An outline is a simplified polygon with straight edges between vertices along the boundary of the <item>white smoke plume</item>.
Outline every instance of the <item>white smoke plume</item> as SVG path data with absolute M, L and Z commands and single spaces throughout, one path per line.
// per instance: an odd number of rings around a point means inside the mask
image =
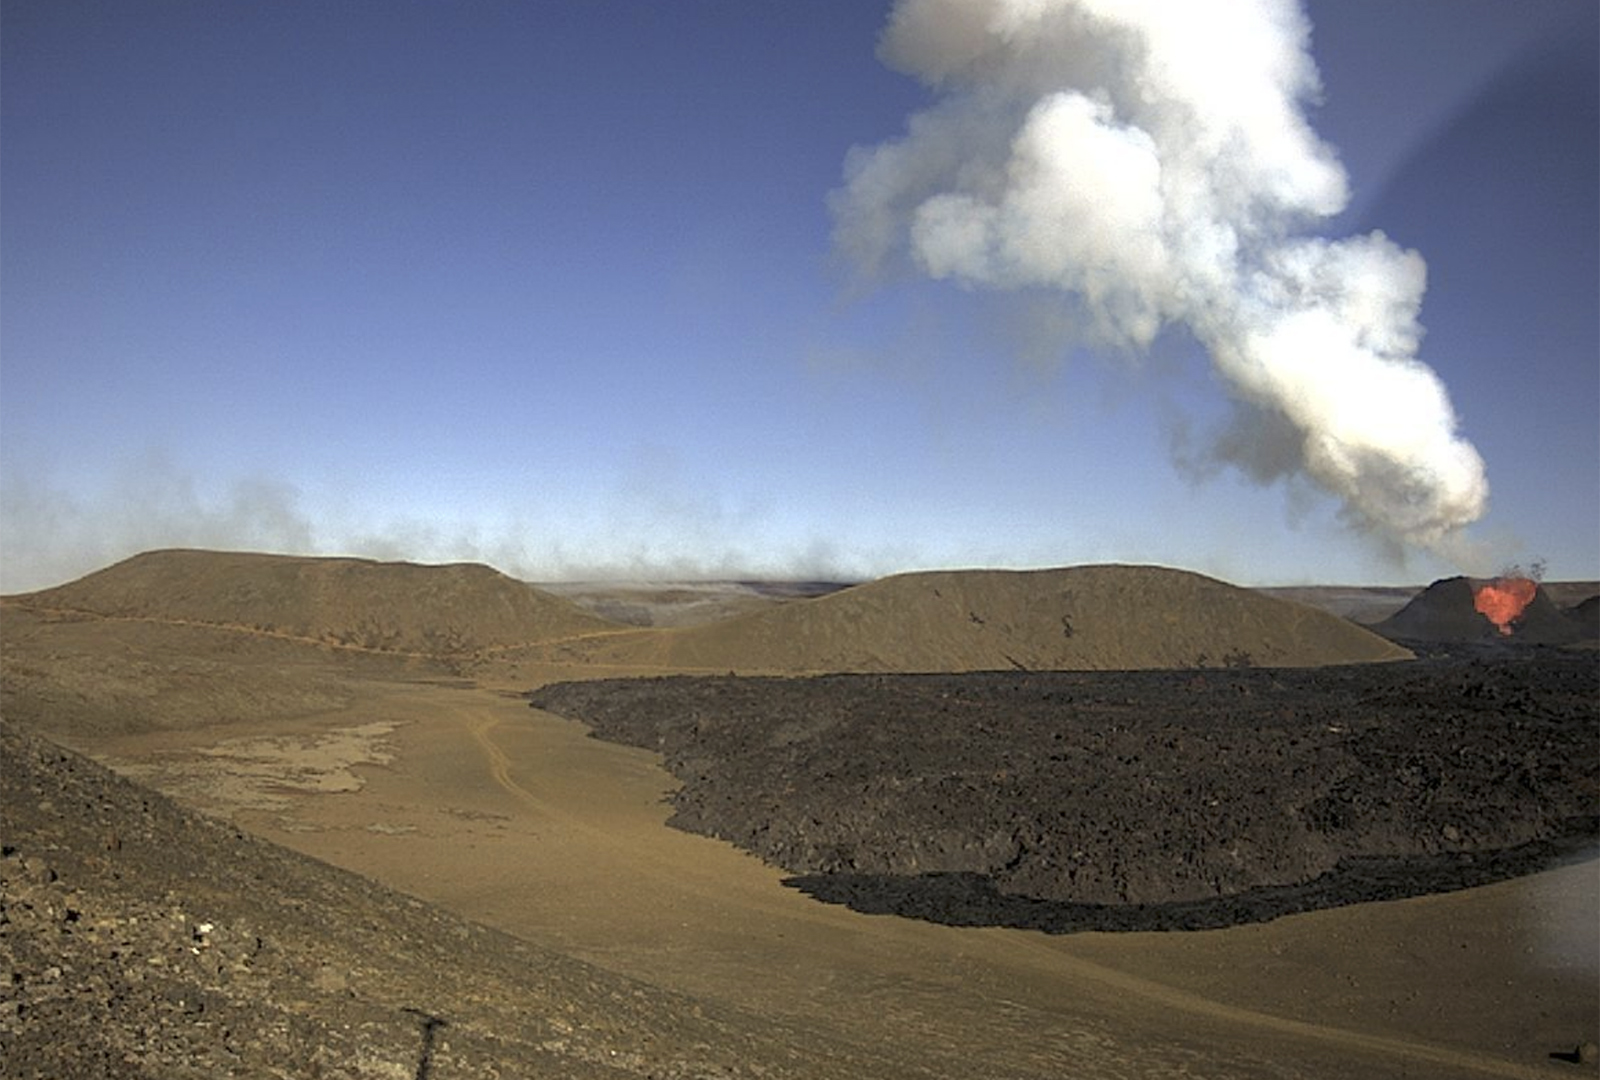
M 1287 424 L 1297 440 L 1296 468 L 1341 500 L 1350 519 L 1400 542 L 1439 550 L 1486 509 L 1487 489 L 1482 459 L 1458 433 L 1456 417 L 1438 375 L 1417 359 L 1426 264 L 1379 233 L 1334 242 L 1309 234 L 1347 205 L 1349 183 L 1334 153 L 1311 129 L 1301 108 L 1321 91 L 1308 46 L 1310 26 L 1293 0 L 898 0 L 879 46 L 888 65 L 923 79 L 940 97 L 911 118 L 903 138 L 850 152 L 834 203 L 837 247 L 870 276 L 905 267 L 977 288 L 1059 290 L 1084 312 L 1096 339 L 1129 348 L 1146 348 L 1169 324 L 1187 327 L 1249 414 Z

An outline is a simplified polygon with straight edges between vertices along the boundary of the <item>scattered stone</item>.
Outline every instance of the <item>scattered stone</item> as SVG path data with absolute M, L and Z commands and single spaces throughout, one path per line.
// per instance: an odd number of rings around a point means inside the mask
M 753 1065 L 768 1062 L 784 1075 L 833 1080 L 870 1075 L 902 1080 L 927 1073 L 854 1052 L 813 1046 L 810 1034 L 767 1019 L 686 1000 L 471 924 L 371 882 L 242 834 L 232 827 L 181 809 L 167 799 L 0 721 L 0 818 L 7 832 L 0 880 L 0 1077 L 64 1080 L 170 1076 L 338 1076 L 342 1077 L 559 1076 L 583 1080 L 761 1075 Z M 130 836 L 130 820 L 157 842 L 129 845 L 112 865 L 103 855 L 107 829 Z M 582 1019 L 559 1039 L 547 1018 L 561 1013 Z M 57 791 L 44 813 L 37 791 Z
M 314 988 L 325 993 L 337 993 L 344 992 L 348 987 L 348 979 L 344 973 L 328 965 L 323 965 L 317 971 L 312 980 L 312 984 Z
M 59 880 L 55 869 L 41 859 L 24 857 L 22 863 L 24 879 L 31 884 L 38 885 L 46 885 Z

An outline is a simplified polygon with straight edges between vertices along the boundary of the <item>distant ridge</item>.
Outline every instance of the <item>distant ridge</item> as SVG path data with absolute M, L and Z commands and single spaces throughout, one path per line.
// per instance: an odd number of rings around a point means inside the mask
M 107 617 L 241 628 L 387 652 L 454 654 L 488 647 L 516 645 L 618 629 L 617 625 L 482 564 L 425 565 L 344 557 L 313 557 L 181 549 L 145 552 L 64 585 L 7 599 L 25 607 L 86 613 Z
M 1157 566 L 1095 565 L 1033 571 L 959 570 L 907 573 L 690 627 L 632 629 L 481 564 L 426 565 L 365 559 L 174 549 L 145 552 L 57 588 L 6 598 L 8 604 L 43 611 L 249 631 L 383 653 L 460 657 L 486 650 L 513 649 L 530 660 L 545 652 L 567 662 L 642 664 L 653 667 L 769 673 L 1194 668 L 1236 666 L 1316 666 L 1406 659 L 1412 654 L 1382 636 L 1325 611 L 1186 571 Z
M 1410 652 L 1348 621 L 1309 606 L 1267 596 L 1194 573 L 1157 566 L 1093 565 L 1034 571 L 968 570 L 923 572 L 888 577 L 802 603 L 793 603 L 708 625 L 672 631 L 651 645 L 654 660 L 667 666 L 716 670 L 840 672 L 1126 669 L 1244 666 L 1312 666 L 1407 659 Z

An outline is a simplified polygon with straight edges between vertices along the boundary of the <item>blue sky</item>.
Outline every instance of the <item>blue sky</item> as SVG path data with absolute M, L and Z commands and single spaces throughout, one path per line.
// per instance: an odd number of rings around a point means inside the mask
M 1428 261 L 1420 359 L 1438 374 L 1491 485 L 1488 509 L 1450 556 L 1397 544 L 1351 525 L 1338 500 L 1296 472 L 1259 482 L 1194 450 L 1230 413 L 1231 394 L 1191 335 L 1171 330 L 1137 351 L 1052 335 L 1062 300 L 1048 289 L 998 290 L 906 272 L 866 279 L 832 241 L 847 152 L 897 139 L 940 92 L 886 66 L 875 53 L 888 3 L 712 0 L 439 4 L 70 3 L 6 0 L 0 31 L 0 589 L 18 591 L 63 581 L 147 547 L 185 545 L 487 562 L 522 577 L 865 576 L 929 567 L 1164 562 L 1247 583 L 1417 582 L 1542 558 L 1553 578 L 1600 578 L 1600 236 L 1595 4 L 1586 0 L 1321 0 L 1307 5 L 1323 98 L 1306 115 L 1349 173 L 1350 206 L 1316 230 L 1333 238 L 1379 229 Z

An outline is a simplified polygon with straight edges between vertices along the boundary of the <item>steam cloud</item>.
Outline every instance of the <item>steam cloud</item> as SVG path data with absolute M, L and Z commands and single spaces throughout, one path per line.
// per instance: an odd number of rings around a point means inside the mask
M 1249 414 L 1293 432 L 1294 466 L 1341 500 L 1351 520 L 1404 543 L 1437 549 L 1486 510 L 1487 488 L 1481 456 L 1462 438 L 1442 381 L 1416 357 L 1422 332 L 1417 317 L 1427 275 L 1424 260 L 1378 232 L 1335 242 L 1303 232 L 1340 212 L 1348 201 L 1348 181 L 1332 150 L 1313 133 L 1300 108 L 1321 89 L 1308 49 L 1309 23 L 1292 0 L 898 0 L 879 46 L 884 63 L 920 78 L 941 94 L 935 105 L 911 117 L 904 138 L 851 152 L 833 202 L 837 247 L 870 275 L 908 265 L 933 278 L 993 289 L 1049 288 L 1074 296 L 1096 339 L 1131 348 L 1147 348 L 1166 325 L 1186 325 Z

